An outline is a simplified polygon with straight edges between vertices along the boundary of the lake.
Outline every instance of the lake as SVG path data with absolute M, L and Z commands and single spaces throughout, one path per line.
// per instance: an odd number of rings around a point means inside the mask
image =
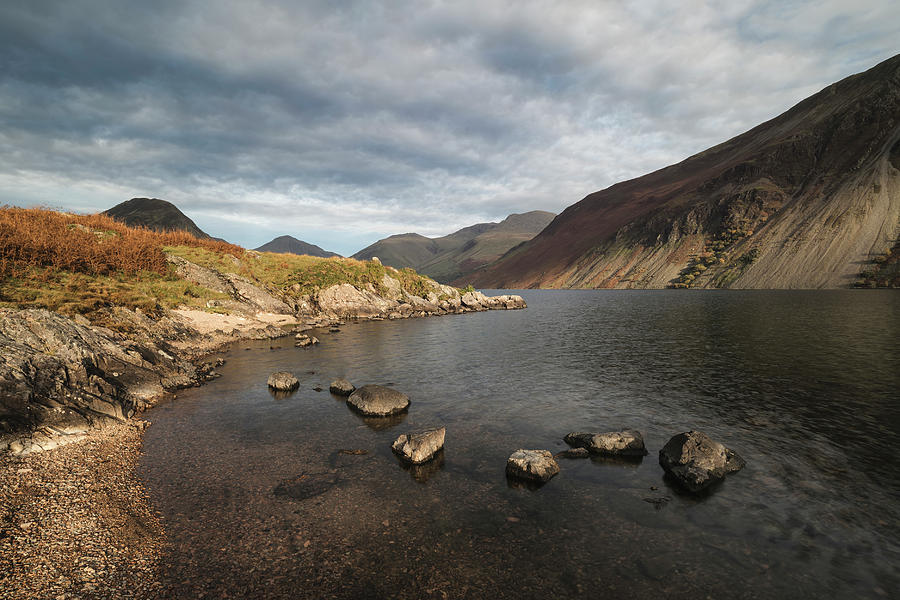
M 900 348 L 900 295 L 893 291 L 523 291 L 528 309 L 396 321 L 347 323 L 338 334 L 318 333 L 319 346 L 294 349 L 292 339 L 238 343 L 225 353 L 222 377 L 150 410 L 140 473 L 162 515 L 172 542 L 166 577 L 171 596 L 339 598 L 541 598 L 607 593 L 643 598 L 887 597 L 900 589 Z M 610 431 L 626 428 L 642 431 L 650 454 L 641 461 L 559 460 L 561 473 L 537 490 L 519 486 L 505 478 L 506 458 L 518 448 L 564 451 L 563 435 L 571 431 Z M 698 428 L 745 458 L 748 466 L 701 496 L 684 494 L 662 474 L 657 452 L 673 434 Z M 389 420 L 363 419 L 327 390 L 331 379 L 393 386 L 411 397 L 409 413 Z M 401 433 L 437 425 L 448 428 L 443 456 L 421 468 L 406 468 L 391 453 L 390 444 Z M 265 386 L 269 373 L 291 370 L 302 382 L 294 394 L 275 398 Z

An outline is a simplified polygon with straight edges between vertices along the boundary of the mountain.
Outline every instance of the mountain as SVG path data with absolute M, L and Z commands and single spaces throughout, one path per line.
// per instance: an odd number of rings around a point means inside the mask
M 338 257 L 341 255 L 328 251 L 324 250 L 318 246 L 302 241 L 288 235 L 284 235 L 274 239 L 254 250 L 262 252 L 286 253 L 326 258 L 331 257 Z
M 679 163 L 592 194 L 568 208 L 537 236 L 471 277 L 473 283 L 482 287 L 511 288 L 655 288 L 670 287 L 795 288 L 837 288 L 861 283 L 860 276 L 882 264 L 893 265 L 900 222 L 900 54 L 868 70 L 831 85 L 768 122 Z
M 470 226 L 440 238 L 430 238 L 414 233 L 395 235 L 381 240 L 354 254 L 353 258 L 367 260 L 377 256 L 384 264 L 398 268 L 410 267 L 443 283 L 454 281 L 461 282 L 473 271 L 490 263 L 512 248 L 532 238 L 548 224 L 555 215 L 545 211 L 532 211 L 522 214 L 512 214 L 499 223 L 482 223 Z
M 173 204 L 164 200 L 147 198 L 135 198 L 118 204 L 103 213 L 131 227 L 144 227 L 157 231 L 185 231 L 201 239 L 211 238 L 204 232 L 189 218 L 185 215 Z

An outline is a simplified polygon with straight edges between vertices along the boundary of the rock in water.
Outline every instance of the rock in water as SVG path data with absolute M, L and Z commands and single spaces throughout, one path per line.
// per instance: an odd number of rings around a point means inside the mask
M 507 475 L 532 481 L 545 482 L 557 474 L 560 469 L 551 452 L 546 450 L 534 450 L 518 449 L 508 459 L 506 470 Z
M 348 397 L 347 402 L 355 409 L 364 415 L 373 416 L 387 416 L 399 413 L 407 409 L 410 403 L 409 398 L 404 394 L 393 389 L 382 386 L 370 384 L 357 389 Z
M 299 386 L 299 381 L 293 374 L 286 372 L 275 372 L 270 375 L 267 382 L 269 387 L 279 391 L 291 391 L 295 389 Z
M 564 441 L 573 447 L 586 449 L 593 454 L 609 456 L 619 456 L 640 457 L 648 455 L 641 432 L 634 430 L 626 430 L 616 432 L 594 433 L 573 432 L 566 435 Z
M 340 378 L 331 382 L 329 390 L 332 394 L 343 396 L 350 396 L 356 389 L 354 385 L 346 379 Z
M 571 449 L 560 452 L 554 455 L 554 458 L 561 458 L 574 459 L 587 458 L 591 455 L 588 450 L 584 448 L 579 447 L 577 448 Z
M 714 441 L 702 432 L 690 431 L 673 436 L 659 452 L 659 461 L 664 470 L 689 491 L 694 492 L 700 491 L 715 482 L 722 480 L 726 474 L 737 471 L 745 466 L 745 460 L 719 442 Z
M 432 459 L 438 451 L 443 448 L 446 428 L 442 427 L 402 435 L 398 437 L 392 445 L 393 451 L 406 460 L 414 464 L 421 464 Z

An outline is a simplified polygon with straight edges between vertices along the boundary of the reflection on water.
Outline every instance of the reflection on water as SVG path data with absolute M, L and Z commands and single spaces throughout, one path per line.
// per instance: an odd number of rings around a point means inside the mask
M 347 324 L 339 335 L 323 334 L 317 347 L 270 349 L 268 343 L 247 343 L 227 353 L 222 377 L 150 412 L 142 471 L 174 542 L 168 578 L 172 598 L 206 594 L 252 597 L 536 597 L 604 592 L 639 597 L 882 597 L 899 588 L 900 461 L 894 451 L 900 441 L 900 358 L 897 347 L 900 299 L 894 292 L 724 292 L 527 291 L 528 309 L 390 322 Z M 628 429 L 641 430 L 651 455 L 640 461 L 559 459 L 561 473 L 537 490 L 507 486 L 505 458 L 518 447 L 566 450 L 562 437 L 570 431 Z M 693 428 L 703 430 L 744 456 L 748 466 L 702 496 L 686 495 L 663 476 L 656 454 L 671 435 Z M 351 411 L 342 399 L 312 390 L 344 376 L 355 384 L 390 384 L 411 397 L 410 412 L 375 423 Z M 438 425 L 448 427 L 441 460 L 408 471 L 390 450 L 391 442 L 401 433 Z M 300 390 L 277 400 L 267 392 L 266 377 L 282 369 L 300 377 Z

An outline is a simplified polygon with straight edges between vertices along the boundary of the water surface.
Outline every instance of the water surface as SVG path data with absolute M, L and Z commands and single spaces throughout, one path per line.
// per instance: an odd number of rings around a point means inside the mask
M 226 354 L 221 378 L 150 411 L 142 473 L 173 540 L 167 579 L 173 598 L 206 593 L 217 597 L 522 598 L 614 593 L 637 597 L 779 598 L 784 597 L 882 597 L 900 588 L 900 470 L 900 408 L 899 295 L 889 291 L 526 291 L 529 309 L 348 325 L 310 349 L 294 348 L 290 339 L 236 345 Z M 538 490 L 510 485 L 504 473 L 506 459 L 515 448 L 566 449 L 561 437 L 573 430 L 606 431 L 628 427 L 642 430 L 651 454 L 642 461 L 560 460 L 561 473 Z M 683 494 L 664 477 L 656 455 L 671 435 L 700 428 L 744 456 L 748 466 L 700 498 Z M 327 391 L 330 380 L 343 376 L 356 384 L 387 383 L 411 396 L 409 414 L 388 421 L 363 419 Z M 403 432 L 435 425 L 447 426 L 446 448 L 440 460 L 420 469 L 405 469 L 390 452 L 390 443 Z M 297 393 L 277 399 L 266 388 L 266 377 L 274 370 L 292 370 L 302 381 Z

